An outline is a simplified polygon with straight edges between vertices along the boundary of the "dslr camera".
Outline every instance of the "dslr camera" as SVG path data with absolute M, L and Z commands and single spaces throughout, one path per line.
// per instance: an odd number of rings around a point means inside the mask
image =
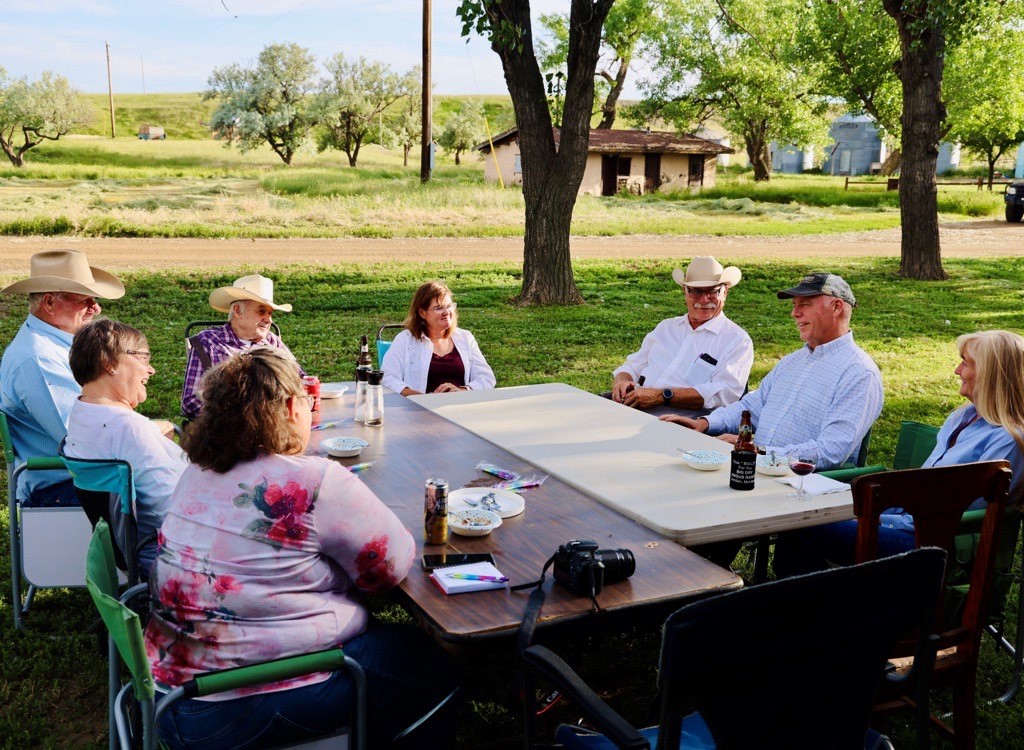
M 553 573 L 556 581 L 578 595 L 594 597 L 601 593 L 605 583 L 610 584 L 625 580 L 635 572 L 635 557 L 629 549 L 617 549 L 599 550 L 597 542 L 590 540 L 573 540 L 559 546 L 554 556 Z

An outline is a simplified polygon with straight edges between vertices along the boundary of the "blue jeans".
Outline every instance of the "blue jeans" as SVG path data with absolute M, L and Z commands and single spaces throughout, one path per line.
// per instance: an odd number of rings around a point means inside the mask
M 368 682 L 368 748 L 454 748 L 458 708 L 456 697 L 459 679 L 456 665 L 424 632 L 412 627 L 371 623 L 366 632 L 344 645 L 344 652 L 361 664 Z M 259 694 L 226 701 L 184 700 L 167 711 L 160 721 L 160 737 L 172 748 L 200 747 L 204 750 L 255 748 L 298 742 L 348 727 L 355 696 L 354 684 L 346 672 L 336 672 L 323 682 L 295 689 Z M 404 731 L 426 717 L 422 723 L 403 736 Z
M 773 566 L 777 579 L 828 569 L 830 563 L 840 565 L 852 565 L 854 561 L 857 521 L 851 520 L 788 532 L 779 536 L 774 553 Z M 878 558 L 887 557 L 915 549 L 914 532 L 880 526 L 878 536 Z
M 81 506 L 71 478 L 55 484 L 37 487 L 23 503 L 23 507 L 68 507 Z

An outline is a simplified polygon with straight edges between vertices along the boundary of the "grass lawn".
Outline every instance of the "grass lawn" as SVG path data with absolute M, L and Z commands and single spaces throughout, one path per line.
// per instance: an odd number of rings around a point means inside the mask
M 506 303 L 519 290 L 520 270 L 514 265 L 407 265 L 341 266 L 328 270 L 296 267 L 275 274 L 279 297 L 295 305 L 295 313 L 278 316 L 288 343 L 309 371 L 327 379 L 349 378 L 359 335 L 401 318 L 413 290 L 424 278 L 441 277 L 456 291 L 462 323 L 475 333 L 502 386 L 560 380 L 591 391 L 609 387 L 610 373 L 658 321 L 683 310 L 683 295 L 669 278 L 672 265 L 664 262 L 590 262 L 577 263 L 578 282 L 588 304 L 570 308 L 517 309 Z M 896 259 L 837 260 L 829 266 L 850 281 L 860 303 L 853 320 L 856 338 L 882 368 L 886 391 L 885 407 L 873 433 L 870 462 L 890 463 L 900 420 L 911 418 L 938 425 L 961 400 L 953 370 L 958 360 L 953 343 L 958 334 L 996 326 L 1024 331 L 1024 259 L 951 260 L 944 263 L 952 279 L 936 284 L 896 278 Z M 71 635 L 92 621 L 91 606 L 84 591 L 45 591 L 38 596 L 31 621 L 42 634 L 25 637 L 13 633 L 7 555 L 0 562 L 0 747 L 102 747 L 105 743 L 105 666 L 88 637 Z M 149 416 L 176 415 L 184 367 L 182 331 L 186 321 L 210 317 L 205 299 L 212 288 L 230 282 L 234 276 L 202 274 L 139 274 L 124 277 L 129 294 L 104 306 L 106 315 L 140 326 L 148 336 L 157 374 L 149 383 L 150 398 L 140 409 Z M 639 722 L 653 691 L 653 667 L 658 645 L 656 626 L 639 623 L 618 631 L 598 633 L 582 648 L 577 640 L 548 635 L 627 716 Z M 782 355 L 800 345 L 785 302 L 776 299 L 774 292 L 795 282 L 807 268 L 784 262 L 744 262 L 744 281 L 731 292 L 726 312 L 752 335 L 756 356 L 751 382 L 755 385 Z M 508 686 L 510 645 L 464 656 L 469 696 L 459 747 L 472 748 L 498 737 L 512 738 L 519 730 L 515 699 Z M 1007 685 L 1009 659 L 995 656 L 986 640 L 979 689 L 979 748 L 1018 746 L 1024 727 L 1021 708 L 985 705 Z M 6 345 L 25 316 L 23 299 L 0 299 L 0 340 Z M 883 724 L 900 746 L 913 742 L 907 719 L 894 717 Z M 385 619 L 406 618 L 395 602 L 384 596 L 373 603 Z M 948 696 L 938 696 L 938 706 L 948 706 Z M 0 519 L 6 539 L 5 510 Z
M 33 148 L 23 169 L 0 165 L 0 234 L 168 237 L 521 237 L 525 218 L 521 190 L 484 183 L 482 162 L 470 154 L 459 168 L 442 152 L 430 183 L 420 185 L 417 154 L 403 167 L 401 153 L 370 144 L 361 151 L 358 168 L 349 168 L 342 152 L 302 152 L 288 168 L 267 147 L 243 154 L 214 140 L 139 141 L 133 137 L 108 138 L 78 136 Z M 776 175 L 768 185 L 754 184 L 747 173 L 721 172 L 716 187 L 700 193 L 670 192 L 641 196 L 579 197 L 574 211 L 573 234 L 596 236 L 657 234 L 790 236 L 892 228 L 899 225 L 898 194 L 884 190 L 884 183 L 844 191 L 843 178 L 818 175 Z M 1001 194 L 956 186 L 940 188 L 939 209 L 944 219 L 960 219 L 1000 214 L 1003 205 Z

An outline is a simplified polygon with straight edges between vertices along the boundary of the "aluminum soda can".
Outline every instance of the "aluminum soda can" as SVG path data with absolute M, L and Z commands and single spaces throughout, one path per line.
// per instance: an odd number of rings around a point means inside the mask
M 316 376 L 307 376 L 302 376 L 302 381 L 304 385 L 306 393 L 314 397 L 314 402 L 312 407 L 312 411 L 319 411 L 321 406 L 321 384 L 320 379 Z
M 449 485 L 446 479 L 430 478 L 425 482 L 424 505 L 424 537 L 427 544 L 445 544 L 448 539 L 448 495 Z

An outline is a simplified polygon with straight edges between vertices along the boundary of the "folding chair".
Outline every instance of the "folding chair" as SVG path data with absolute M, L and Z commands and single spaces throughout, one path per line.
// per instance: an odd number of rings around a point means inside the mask
M 6 415 L 0 412 L 0 432 L 7 469 L 12 592 L 12 606 L 16 630 L 25 631 L 24 619 L 28 614 L 37 589 L 45 588 L 84 587 L 85 582 L 80 562 L 86 551 L 91 528 L 88 518 L 80 507 L 22 507 L 23 498 L 17 496 L 18 479 L 24 471 L 67 470 L 60 457 L 33 457 L 19 464 L 15 453 Z M 22 599 L 22 578 L 29 584 Z
M 702 748 L 780 750 L 800 747 L 845 750 L 879 746 L 883 739 L 868 727 L 877 686 L 882 682 L 909 680 L 886 673 L 886 656 L 899 639 L 916 630 L 918 690 L 927 733 L 927 682 L 929 661 L 934 657 L 934 638 L 927 634 L 941 590 L 945 553 L 938 549 L 924 549 L 870 563 L 786 579 L 695 602 L 675 612 L 665 621 L 658 672 L 660 725 L 639 731 L 605 704 L 560 658 L 543 646 L 530 646 L 523 654 L 526 735 L 528 747 L 536 736 L 535 717 L 536 674 L 573 700 L 602 735 L 565 724 L 557 729 L 556 741 L 566 748 L 650 748 Z
M 125 602 L 145 592 L 145 585 L 133 587 L 119 597 L 110 529 L 102 519 L 97 525 L 88 548 L 86 579 L 90 594 L 108 630 L 111 661 L 110 674 L 111 686 L 120 688 L 110 706 L 110 730 L 112 738 L 115 734 L 123 750 L 127 750 L 139 743 L 146 750 L 155 750 L 159 745 L 158 729 L 160 716 L 176 702 L 184 698 L 196 698 L 287 679 L 311 673 L 346 669 L 356 684 L 356 703 L 351 732 L 318 739 L 300 746 L 311 747 L 347 747 L 352 744 L 360 750 L 365 750 L 367 693 L 365 676 L 359 664 L 337 648 L 198 676 L 179 687 L 166 691 L 156 686 L 147 657 L 140 617 Z M 141 737 L 135 736 L 128 715 L 133 699 L 141 716 Z M 131 675 L 130 680 L 121 687 L 118 655 L 123 659 Z
M 72 477 L 76 492 L 83 509 L 94 527 L 102 519 L 114 530 L 115 546 L 114 552 L 117 567 L 126 573 L 128 585 L 133 586 L 141 581 L 139 554 L 144 545 L 152 541 L 153 537 L 139 541 L 137 537 L 136 495 L 131 464 L 126 461 L 114 459 L 87 459 L 67 457 L 64 440 L 57 450 Z
M 377 332 L 375 344 L 377 353 L 378 367 L 382 368 L 383 359 L 392 342 L 384 339 L 384 332 L 389 329 L 404 329 L 404 324 L 384 324 L 379 327 Z
M 953 622 L 942 611 L 936 621 L 943 629 L 939 635 L 938 648 L 942 650 L 934 666 L 933 679 L 934 684 L 952 687 L 955 730 L 934 717 L 932 724 L 952 740 L 957 748 L 973 750 L 974 746 L 976 717 L 975 696 L 979 646 L 991 598 L 993 576 L 1008 496 L 1010 469 L 1007 461 L 990 461 L 949 466 L 876 473 L 855 479 L 852 486 L 854 512 L 858 520 L 855 558 L 859 563 L 877 556 L 879 518 L 887 508 L 902 507 L 913 516 L 916 545 L 940 547 L 949 553 L 946 579 L 947 585 L 955 566 L 956 538 L 965 511 L 980 497 L 986 501 L 976 555 L 970 571 L 969 586 L 961 611 Z M 903 691 L 886 691 L 878 710 L 914 704 L 918 696 L 909 696 Z M 909 657 L 910 644 L 901 644 L 893 653 L 894 657 Z

